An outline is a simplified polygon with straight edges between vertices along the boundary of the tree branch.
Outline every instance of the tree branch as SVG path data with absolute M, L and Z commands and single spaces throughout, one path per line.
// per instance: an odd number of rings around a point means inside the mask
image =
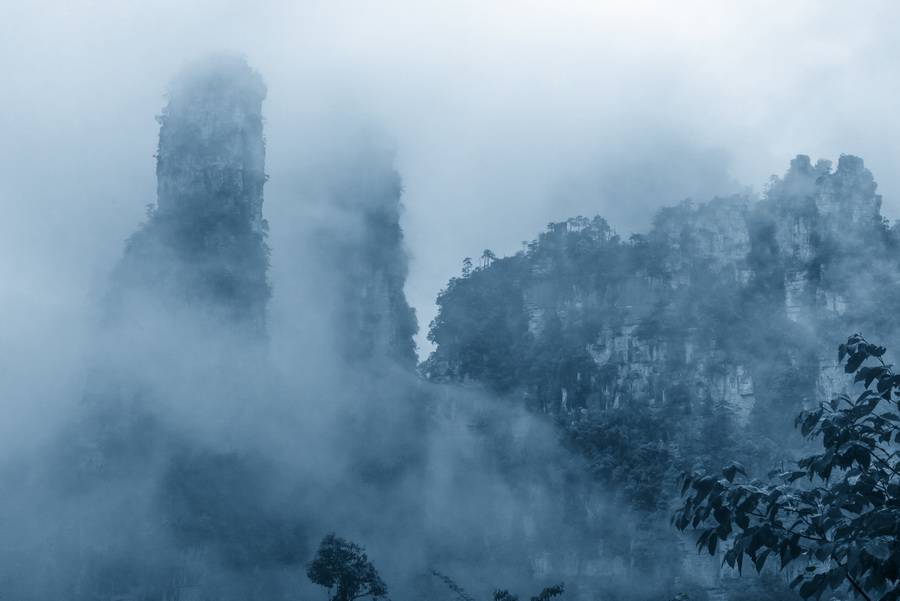
M 848 573 L 846 576 L 847 579 L 860 596 L 861 596 L 867 601 L 872 601 L 871 599 L 863 590 L 853 577 Z

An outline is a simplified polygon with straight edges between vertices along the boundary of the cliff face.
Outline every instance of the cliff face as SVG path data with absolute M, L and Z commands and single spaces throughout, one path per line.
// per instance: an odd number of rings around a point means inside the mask
M 648 234 L 621 241 L 601 218 L 577 218 L 552 225 L 525 251 L 452 279 L 438 301 L 440 310 L 429 334 L 438 347 L 422 368 L 429 378 L 440 380 L 477 380 L 500 392 L 517 394 L 540 410 L 574 421 L 592 413 L 636 403 L 664 407 L 677 397 L 695 408 L 705 403 L 724 406 L 745 423 L 759 401 L 801 404 L 834 391 L 844 381 L 831 370 L 833 347 L 856 329 L 892 336 L 883 318 L 891 302 L 883 286 L 897 287 L 896 233 L 884 224 L 874 179 L 858 157 L 842 156 L 835 171 L 826 160 L 812 165 L 808 157 L 798 155 L 783 178 L 773 178 L 761 202 L 742 197 L 721 198 L 702 204 L 687 202 L 659 211 Z M 815 375 L 801 383 L 793 376 L 810 371 Z
M 146 224 L 130 238 L 122 260 L 114 276 L 111 309 L 114 315 L 131 317 L 136 306 L 158 304 L 166 313 L 176 313 L 186 307 L 259 333 L 264 331 L 265 307 L 271 291 L 267 280 L 268 250 L 265 241 L 267 225 L 262 215 L 265 151 L 260 107 L 267 91 L 260 77 L 241 59 L 218 56 L 185 71 L 171 86 L 168 103 L 158 119 L 161 124 L 157 157 L 158 204 L 149 211 Z

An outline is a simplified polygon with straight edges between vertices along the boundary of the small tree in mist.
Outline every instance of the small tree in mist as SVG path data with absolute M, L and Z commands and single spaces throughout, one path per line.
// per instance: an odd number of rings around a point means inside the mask
M 466 278 L 470 276 L 472 272 L 473 268 L 473 263 L 471 257 L 465 257 L 463 260 L 462 273 L 462 277 Z
M 315 559 L 308 565 L 307 574 L 312 582 L 329 589 L 329 601 L 351 601 L 365 597 L 379 599 L 387 595 L 387 588 L 373 565 L 368 559 L 364 549 L 356 544 L 330 534 L 321 540 Z
M 481 268 L 489 268 L 496 259 L 495 253 L 489 249 L 485 249 L 482 254 L 481 259 Z
M 848 587 L 859 597 L 868 601 L 895 601 L 900 599 L 900 417 L 900 376 L 882 360 L 885 348 L 868 343 L 861 335 L 853 335 L 839 349 L 839 360 L 848 374 L 855 374 L 855 382 L 862 383 L 863 391 L 854 398 L 844 394 L 798 416 L 795 423 L 806 438 L 821 438 L 822 451 L 799 459 L 795 469 L 773 474 L 774 482 L 749 481 L 742 467 L 735 463 L 723 469 L 721 475 L 692 474 L 684 477 L 682 489 L 685 504 L 672 516 L 677 529 L 699 528 L 698 548 L 715 554 L 720 545 L 727 546 L 723 561 L 741 571 L 745 555 L 760 572 L 770 557 L 776 557 L 782 570 L 803 560 L 806 564 L 792 582 L 802 597 L 819 599 L 825 591 Z

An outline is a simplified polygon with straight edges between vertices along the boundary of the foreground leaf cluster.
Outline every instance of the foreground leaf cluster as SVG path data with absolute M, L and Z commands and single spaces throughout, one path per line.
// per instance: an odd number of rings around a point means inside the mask
M 801 458 L 792 469 L 771 474 L 769 483 L 750 479 L 742 465 L 733 463 L 714 476 L 696 472 L 683 477 L 681 492 L 684 502 L 673 516 L 674 525 L 681 530 L 692 529 L 698 531 L 697 547 L 711 554 L 722 553 L 725 564 L 742 571 L 745 557 L 760 572 L 768 562 L 797 573 L 791 583 L 804 599 L 818 599 L 827 591 L 848 588 L 865 600 L 895 601 L 900 598 L 900 481 L 898 393 L 900 389 L 900 377 L 883 359 L 885 348 L 870 343 L 857 333 L 839 347 L 839 361 L 863 391 L 856 395 L 843 394 L 797 416 L 796 425 L 804 436 L 821 442 L 821 451 Z

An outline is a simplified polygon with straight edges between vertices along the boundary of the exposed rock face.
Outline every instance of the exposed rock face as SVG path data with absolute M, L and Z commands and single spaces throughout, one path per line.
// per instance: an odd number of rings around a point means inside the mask
M 807 156 L 801 154 L 791 162 L 791 167 L 783 179 L 772 181 L 763 207 L 775 227 L 775 236 L 783 269 L 787 314 L 794 321 L 812 318 L 811 313 L 821 311 L 842 314 L 847 310 L 846 294 L 829 275 L 841 271 L 847 261 L 867 256 L 884 242 L 885 230 L 880 213 L 881 197 L 875 193 L 876 183 L 860 158 L 845 155 L 840 158 L 837 169 L 832 173 L 830 161 L 818 161 L 814 167 Z
M 180 214 L 187 218 L 198 215 L 239 215 L 248 221 L 252 229 L 258 232 L 265 231 L 262 214 L 265 154 L 261 109 L 266 90 L 261 78 L 239 59 L 217 58 L 187 70 L 172 84 L 168 103 L 158 120 L 161 124 L 157 160 L 159 214 Z
M 746 422 L 762 386 L 771 391 L 775 367 L 766 346 L 777 341 L 785 347 L 785 363 L 822 372 L 817 386 L 810 380 L 800 396 L 806 401 L 836 390 L 842 378 L 831 375 L 828 358 L 841 338 L 859 329 L 877 328 L 878 336 L 890 334 L 878 319 L 888 303 L 876 293 L 878 276 L 897 286 L 896 234 L 883 223 L 874 179 L 858 157 L 842 156 L 835 171 L 827 160 L 814 164 L 798 155 L 783 178 L 774 177 L 762 202 L 735 196 L 697 205 L 689 201 L 660 211 L 649 234 L 621 241 L 603 220 L 578 218 L 554 225 L 525 251 L 451 281 L 439 300 L 441 311 L 430 332 L 438 348 L 423 367 L 430 378 L 477 380 L 503 392 L 517 390 L 544 412 L 573 416 L 635 403 L 663 404 L 686 392 L 693 403 L 706 401 L 725 405 Z
M 714 270 L 731 281 L 745 283 L 749 278 L 747 255 L 750 249 L 750 239 L 747 223 L 750 201 L 742 196 L 716 200 L 696 207 L 690 200 L 677 207 L 662 210 L 656 217 L 653 230 L 650 235 L 652 241 L 661 250 L 662 270 L 672 276 L 671 283 L 676 286 L 689 285 L 691 270 L 703 267 Z
M 129 241 L 113 282 L 112 311 L 128 317 L 139 304 L 159 304 L 165 312 L 176 313 L 186 307 L 261 334 L 265 326 L 265 307 L 270 294 L 267 278 L 268 250 L 265 241 L 267 225 L 262 215 L 265 151 L 260 107 L 267 91 L 260 77 L 240 58 L 216 57 L 186 70 L 171 86 L 168 103 L 158 120 L 161 124 L 157 157 L 157 206 L 150 211 L 147 222 Z

